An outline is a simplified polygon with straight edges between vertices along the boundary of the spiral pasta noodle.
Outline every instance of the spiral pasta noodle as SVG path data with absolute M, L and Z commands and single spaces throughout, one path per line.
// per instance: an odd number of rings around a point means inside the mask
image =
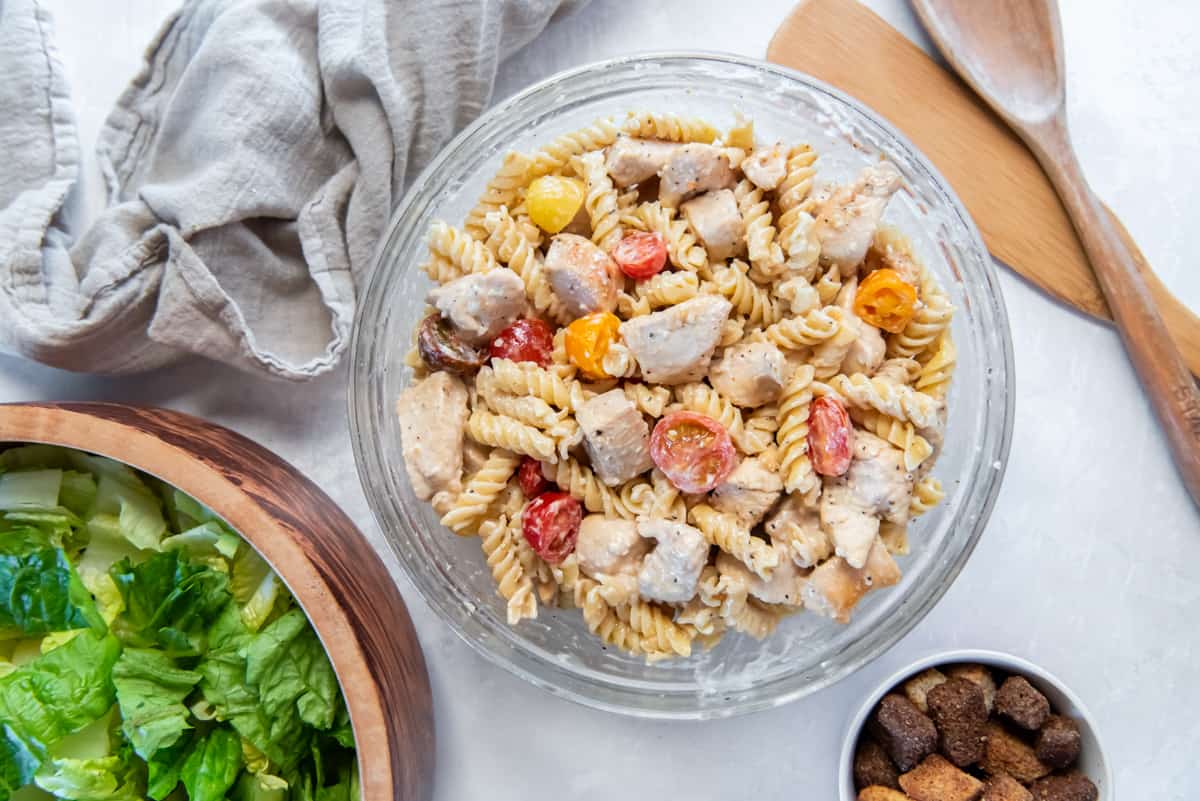
M 658 385 L 651 386 L 640 382 L 631 382 L 623 385 L 622 389 L 626 396 L 642 413 L 655 418 L 661 417 L 664 413 L 666 407 L 671 401 L 672 394 L 669 388 Z
M 675 393 L 680 408 L 705 415 L 721 423 L 737 446 L 746 453 L 751 454 L 764 450 L 771 442 L 770 435 L 764 436 L 761 432 L 747 431 L 741 411 L 729 401 L 721 396 L 716 390 L 704 383 L 692 383 L 677 387 Z
M 702 119 L 672 114 L 664 114 L 649 112 L 631 112 L 622 127 L 625 132 L 634 136 L 685 143 L 692 142 L 711 144 L 719 135 L 717 129 Z
M 926 476 L 917 482 L 914 488 L 913 496 L 910 502 L 909 512 L 910 518 L 916 518 L 928 512 L 945 498 L 945 493 L 940 480 L 931 476 Z
M 954 310 L 947 296 L 940 291 L 923 292 L 922 303 L 911 320 L 901 333 L 890 337 L 887 346 L 887 355 L 892 356 L 915 358 L 920 362 L 922 354 L 930 348 L 938 337 L 950 324 Z
M 510 418 L 492 413 L 478 408 L 470 416 L 467 426 L 467 434 L 475 441 L 498 448 L 502 448 L 531 457 L 540 461 L 553 462 L 558 461 L 558 452 L 555 440 L 533 427 Z
M 753 536 L 750 531 L 739 523 L 735 515 L 718 512 L 710 506 L 702 503 L 692 507 L 689 511 L 689 521 L 698 528 L 709 542 L 743 563 L 753 572 L 763 578 L 769 578 L 772 569 L 778 565 L 778 553 L 765 541 Z
M 592 233 L 591 237 L 592 241 L 606 251 L 610 250 L 623 238 L 618 213 L 618 194 L 605 168 L 603 152 L 593 151 L 580 156 L 578 160 L 580 171 L 586 185 L 586 192 L 584 206 L 591 222 Z
M 599 119 L 588 127 L 561 135 L 534 153 L 529 171 L 530 179 L 560 171 L 569 164 L 574 157 L 589 151 L 601 150 L 616 140 L 621 130 L 612 119 Z
M 582 464 L 575 458 L 567 458 L 549 466 L 551 471 L 546 476 L 563 490 L 580 501 L 589 512 L 602 513 L 612 518 L 635 519 L 637 510 L 629 508 L 622 499 L 620 492 L 613 490 L 598 479 L 590 467 Z
M 846 327 L 846 313 L 836 306 L 826 306 L 821 308 L 814 309 L 802 316 L 786 318 L 767 327 L 763 333 L 764 338 L 784 350 L 796 350 L 807 347 L 818 345 L 835 337 Z
M 953 375 L 957 359 L 956 347 L 948 333 L 948 329 L 944 329 L 934 346 L 932 356 L 923 364 L 915 381 L 915 388 L 924 393 L 939 399 L 945 398 Z
M 484 225 L 486 215 L 503 207 L 513 208 L 521 190 L 529 184 L 532 159 L 524 154 L 510 150 L 504 157 L 500 169 L 488 183 L 476 205 L 467 215 L 463 228 L 467 234 L 481 241 L 487 238 L 487 231 Z
M 546 276 L 545 268 L 534 241 L 529 238 L 521 225 L 502 207 L 499 211 L 490 213 L 484 218 L 484 225 L 487 231 L 486 247 L 496 258 L 505 262 L 522 280 L 525 286 L 526 294 L 537 311 L 561 322 L 569 319 L 561 302 L 551 289 Z
M 670 261 L 676 268 L 698 273 L 700 278 L 708 278 L 710 274 L 708 255 L 685 219 L 678 218 L 674 209 L 662 206 L 657 200 L 638 207 L 636 215 L 646 230 L 660 234 L 665 240 Z
M 773 224 L 770 203 L 765 199 L 763 191 L 748 179 L 742 179 L 734 188 L 735 199 L 744 224 L 748 256 L 752 268 L 750 274 L 758 283 L 771 283 L 781 275 L 784 269 L 784 254 L 776 239 L 776 230 Z
M 886 379 L 871 378 L 863 374 L 846 375 L 842 374 L 830 379 L 828 386 L 843 399 L 854 406 L 872 409 L 897 419 L 910 422 L 919 428 L 932 428 L 938 426 L 938 416 L 941 406 L 938 400 L 908 387 Z
M 777 190 L 777 200 L 781 213 L 779 220 L 780 240 L 785 243 L 790 242 L 794 235 L 793 230 L 800 212 L 805 210 L 804 203 L 812 189 L 815 176 L 816 153 L 809 145 L 801 145 L 790 149 L 787 160 L 785 176 Z
M 731 266 L 719 268 L 713 271 L 712 280 L 714 288 L 732 303 L 736 313 L 745 317 L 750 325 L 769 325 L 779 320 L 782 316 L 782 310 L 773 299 L 769 288 L 760 286 L 748 277 L 746 264 L 735 261 Z
M 462 493 L 458 495 L 449 511 L 441 519 L 441 524 L 460 535 L 473 534 L 492 505 L 504 490 L 509 480 L 520 464 L 520 457 L 513 453 L 497 448 L 491 451 L 483 466 L 468 481 Z
M 534 594 L 532 582 L 522 567 L 507 517 L 502 515 L 497 519 L 485 521 L 480 527 L 481 546 L 499 593 L 507 602 L 507 621 L 509 625 L 516 625 L 523 619 L 533 619 L 537 617 L 537 599 Z
M 811 387 L 814 371 L 809 364 L 796 369 L 785 385 L 779 403 L 779 426 L 775 436 L 779 448 L 780 470 L 786 491 L 808 495 L 819 492 L 821 482 L 812 467 L 808 451 L 808 424 L 811 402 L 813 395 Z
M 903 452 L 906 470 L 912 471 L 921 465 L 934 451 L 928 440 L 918 434 L 911 422 L 902 421 L 872 409 L 856 409 L 850 414 L 862 428 L 895 446 Z
M 484 244 L 464 231 L 439 220 L 432 223 L 429 239 L 429 247 L 434 254 L 441 256 L 452 264 L 460 274 L 480 273 L 497 268 L 497 264 L 492 254 Z
M 644 646 L 653 651 L 672 652 L 680 656 L 690 656 L 692 637 L 695 632 L 676 623 L 656 605 L 646 602 L 636 596 L 628 605 L 630 627 L 641 635 Z
M 660 272 L 649 279 L 638 283 L 635 291 L 639 298 L 646 301 L 650 310 L 676 305 L 699 295 L 700 281 L 695 273 L 679 271 Z
M 508 359 L 492 359 L 490 368 L 498 389 L 517 395 L 533 395 L 560 409 L 572 412 L 577 410 L 586 400 L 583 388 L 577 380 L 565 379 L 554 373 L 528 362 L 514 362 Z

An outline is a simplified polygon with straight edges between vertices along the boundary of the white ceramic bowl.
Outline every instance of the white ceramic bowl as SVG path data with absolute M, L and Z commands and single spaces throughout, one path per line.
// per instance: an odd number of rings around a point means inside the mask
M 1075 767 L 1095 784 L 1099 792 L 1098 801 L 1113 801 L 1115 796 L 1112 776 L 1094 719 L 1078 697 L 1058 678 L 1044 669 L 1020 657 L 995 651 L 966 649 L 939 652 L 920 659 L 889 676 L 869 695 L 850 722 L 842 747 L 839 763 L 839 793 L 841 801 L 856 801 L 852 767 L 857 743 L 868 718 L 883 697 L 902 682 L 928 668 L 967 662 L 979 663 L 1010 673 L 1020 674 L 1047 697 L 1055 713 L 1073 718 L 1078 722 L 1082 740 L 1080 757 Z

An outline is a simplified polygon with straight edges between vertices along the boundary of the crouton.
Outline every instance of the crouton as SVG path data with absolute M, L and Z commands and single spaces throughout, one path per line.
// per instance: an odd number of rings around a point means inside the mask
M 899 776 L 900 784 L 905 793 L 915 801 L 976 801 L 980 796 L 984 786 L 981 781 L 961 770 L 939 755 L 933 753 L 912 770 Z
M 947 680 L 947 676 L 935 668 L 929 668 L 904 682 L 903 688 L 906 696 L 921 712 L 928 713 L 926 698 L 928 691 Z
M 899 771 L 885 750 L 877 741 L 867 738 L 862 738 L 856 750 L 853 763 L 853 773 L 856 790 L 872 786 L 880 786 L 899 790 L 898 778 Z
M 1040 760 L 1056 769 L 1066 768 L 1078 758 L 1081 748 L 1081 738 L 1078 724 L 1071 718 L 1052 714 L 1039 731 L 1035 745 L 1036 755 Z
M 996 712 L 1022 728 L 1032 731 L 1038 729 L 1044 724 L 1050 713 L 1050 705 L 1047 698 L 1022 676 L 1011 676 L 1006 679 L 997 692 L 995 706 Z
M 937 746 L 938 736 L 934 723 L 905 697 L 892 693 L 883 698 L 871 719 L 869 726 L 876 739 L 882 744 L 900 771 L 910 771 L 925 757 L 933 753 Z
M 948 677 L 965 679 L 978 685 L 984 694 L 985 705 L 989 716 L 994 710 L 994 705 L 997 688 L 994 677 L 987 666 L 976 663 L 963 663 L 949 667 L 945 672 Z
M 930 690 L 927 699 L 929 714 L 939 733 L 939 751 L 958 767 L 965 767 L 976 763 L 982 758 L 984 751 L 984 732 L 988 719 L 983 693 L 977 685 L 965 679 L 955 678 L 946 681 Z
M 911 801 L 910 797 L 900 791 L 886 787 L 877 785 L 862 788 L 857 797 L 857 801 Z
M 987 779 L 981 801 L 1032 801 L 1033 797 L 1029 790 L 1007 774 L 998 774 Z
M 1004 726 L 994 721 L 989 721 L 985 729 L 986 741 L 984 755 L 979 764 L 986 773 L 993 775 L 1002 773 L 1007 774 L 1023 784 L 1028 784 L 1050 773 L 1052 769 L 1038 758 L 1033 748 Z
M 1031 790 L 1034 801 L 1098 801 L 1098 789 L 1087 777 L 1080 774 L 1071 774 L 1043 778 L 1033 784 Z

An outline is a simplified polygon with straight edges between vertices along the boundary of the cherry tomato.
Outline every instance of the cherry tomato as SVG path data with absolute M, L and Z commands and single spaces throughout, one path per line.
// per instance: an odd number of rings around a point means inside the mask
M 579 180 L 558 176 L 544 176 L 532 181 L 526 195 L 526 202 L 531 220 L 543 230 L 551 234 L 559 233 L 573 220 L 583 203 L 585 192 L 583 184 Z
M 611 255 L 625 275 L 636 280 L 645 280 L 660 272 L 665 267 L 667 256 L 667 247 L 663 237 L 660 233 L 633 232 L 626 235 L 613 249 Z
M 675 487 L 686 493 L 701 493 L 711 491 L 726 478 L 736 465 L 736 454 L 728 432 L 717 420 L 694 412 L 681 411 L 668 414 L 659 420 L 652 433 L 650 443 L 651 457 L 655 464 Z
M 541 463 L 531 457 L 526 456 L 522 461 L 518 473 L 518 483 L 524 495 L 531 500 L 549 489 L 550 483 L 543 474 Z
M 564 338 L 564 343 L 568 358 L 573 363 L 589 377 L 599 379 L 608 377 L 603 368 L 602 362 L 617 335 L 621 320 L 613 314 L 606 312 L 594 312 L 577 319 L 567 326 Z
M 549 324 L 540 320 L 532 319 L 519 319 L 501 332 L 490 344 L 490 357 L 507 359 L 517 362 L 532 362 L 543 367 L 550 365 L 553 348 L 553 330 Z
M 855 314 L 868 323 L 891 333 L 901 333 L 915 314 L 917 306 L 917 289 L 904 280 L 896 270 L 885 268 L 871 272 L 861 283 L 855 296 L 853 306 Z
M 554 491 L 543 493 L 529 502 L 524 511 L 522 525 L 524 538 L 538 555 L 549 564 L 561 564 L 574 550 L 582 518 L 582 507 L 576 499 L 564 492 Z
M 441 370 L 468 375 L 475 373 L 482 365 L 485 359 L 482 352 L 460 339 L 448 321 L 435 313 L 425 318 L 420 325 L 417 342 L 418 352 L 422 359 L 431 369 Z
M 815 398 L 811 405 L 809 421 L 808 448 L 811 462 L 816 473 L 826 476 L 840 476 L 845 474 L 851 464 L 854 436 L 854 430 L 847 412 L 840 400 L 831 396 Z

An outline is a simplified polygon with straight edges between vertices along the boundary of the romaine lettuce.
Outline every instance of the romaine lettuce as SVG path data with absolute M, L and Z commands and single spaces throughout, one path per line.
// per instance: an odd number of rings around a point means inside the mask
M 103 633 L 106 627 L 93 599 L 62 549 L 46 546 L 43 534 L 35 529 L 27 528 L 6 532 L 0 543 L 0 629 L 13 629 L 28 635 L 88 627 Z
M 122 730 L 137 754 L 148 760 L 160 749 L 173 745 L 190 726 L 188 722 L 189 710 L 182 702 L 201 678 L 199 673 L 179 668 L 171 658 L 159 650 L 126 648 L 114 666 L 112 676 L 123 721 Z

